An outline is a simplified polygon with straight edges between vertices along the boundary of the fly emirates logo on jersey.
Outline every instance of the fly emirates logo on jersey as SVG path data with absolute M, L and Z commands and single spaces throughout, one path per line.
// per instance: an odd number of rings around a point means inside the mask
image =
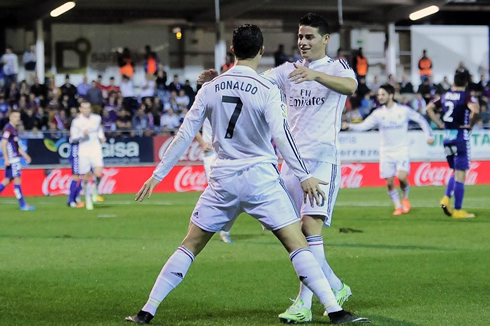
M 310 89 L 298 89 L 290 96 L 289 101 L 289 106 L 297 107 L 314 106 L 319 106 L 323 105 L 326 101 L 326 97 L 321 97 L 316 94 Z M 294 93 L 297 94 L 298 95 L 294 95 Z

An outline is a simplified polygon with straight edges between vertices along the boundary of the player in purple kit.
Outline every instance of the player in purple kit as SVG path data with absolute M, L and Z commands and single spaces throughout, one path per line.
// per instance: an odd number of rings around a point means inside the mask
M 68 199 L 68 203 L 67 203 L 69 207 L 82 208 L 86 205 L 82 202 L 77 200 L 82 189 L 82 182 L 80 181 L 79 164 L 79 158 L 78 154 L 79 150 L 79 144 L 77 140 L 70 139 L 71 146 L 70 151 L 70 160 L 72 171 L 72 179 L 70 183 L 70 190 Z
M 12 111 L 9 116 L 9 123 L 4 128 L 2 134 L 2 139 L 1 144 L 4 157 L 5 169 L 5 176 L 0 185 L 0 194 L 14 179 L 14 193 L 19 202 L 20 210 L 27 211 L 31 211 L 35 210 L 35 206 L 30 206 L 25 203 L 21 188 L 21 162 L 20 164 L 21 157 L 24 157 L 28 164 L 31 162 L 31 157 L 18 145 L 18 132 L 17 127 L 20 122 L 20 111 Z
M 447 92 L 442 95 L 440 99 L 428 105 L 427 110 L 428 116 L 442 129 L 444 129 L 444 137 L 443 141 L 447 159 L 450 168 L 455 171 L 449 180 L 445 194 L 440 203 L 441 208 L 444 210 L 445 214 L 454 218 L 473 218 L 475 215 L 462 210 L 462 206 L 465 188 L 464 184 L 467 172 L 470 166 L 470 132 L 475 123 L 477 122 L 480 109 L 477 98 L 465 91 L 468 82 L 467 78 L 464 74 L 457 72 L 454 77 L 454 82 L 452 91 Z M 434 108 L 442 108 L 442 123 L 434 113 Z M 450 200 L 453 194 L 455 200 L 454 211 L 452 211 Z

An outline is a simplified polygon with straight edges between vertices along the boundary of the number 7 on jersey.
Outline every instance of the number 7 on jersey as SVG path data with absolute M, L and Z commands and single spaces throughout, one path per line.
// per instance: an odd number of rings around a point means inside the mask
M 243 104 L 240 98 L 239 97 L 231 96 L 222 96 L 222 102 L 225 103 L 231 103 L 236 104 L 235 109 L 230 119 L 226 133 L 225 138 L 226 139 L 231 139 L 233 136 L 234 131 L 237 120 L 241 112 Z

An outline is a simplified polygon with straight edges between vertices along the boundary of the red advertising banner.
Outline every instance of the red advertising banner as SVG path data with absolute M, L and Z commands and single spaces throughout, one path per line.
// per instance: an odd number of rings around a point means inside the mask
M 63 168 L 50 170 L 38 169 L 27 169 L 22 171 L 23 190 L 24 196 L 45 196 L 64 195 L 68 194 L 71 175 L 71 170 Z M 151 176 L 154 167 L 113 167 L 104 169 L 102 179 L 98 191 L 103 194 L 115 194 L 136 193 L 144 182 Z M 155 192 L 176 192 L 203 191 L 207 185 L 203 165 L 183 165 L 174 167 L 166 178 L 156 187 Z M 384 180 L 379 179 L 378 163 L 347 163 L 342 165 L 342 177 L 341 188 L 374 187 L 385 186 Z M 412 163 L 409 179 L 412 186 L 444 186 L 451 175 L 451 171 L 444 162 L 428 162 L 426 163 Z M 467 184 L 490 184 L 490 161 L 471 162 L 471 168 L 467 177 Z M 2 194 L 2 196 L 13 196 L 12 186 L 9 186 Z
M 179 162 L 186 162 L 202 164 L 202 150 L 198 142 L 194 139 L 192 143 L 179 160 Z M 157 136 L 153 137 L 154 155 L 154 162 L 160 162 L 161 158 L 173 139 L 173 136 Z

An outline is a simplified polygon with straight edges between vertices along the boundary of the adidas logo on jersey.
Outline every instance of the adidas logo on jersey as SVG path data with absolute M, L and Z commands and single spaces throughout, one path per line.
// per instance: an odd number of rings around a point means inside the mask
M 178 272 L 171 272 L 171 274 L 172 274 L 182 279 L 183 279 L 184 275 L 182 273 Z

